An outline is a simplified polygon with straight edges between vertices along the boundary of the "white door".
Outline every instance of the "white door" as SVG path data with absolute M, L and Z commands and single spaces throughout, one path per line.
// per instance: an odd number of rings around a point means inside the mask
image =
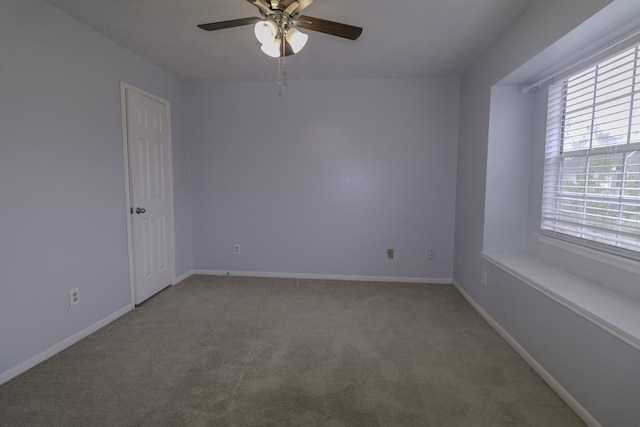
M 135 304 L 139 304 L 171 284 L 174 279 L 172 197 L 171 146 L 169 107 L 167 102 L 143 93 L 129 86 L 123 86 L 123 93 L 126 112 L 125 118 L 126 146 L 128 157 L 128 171 L 130 206 L 130 234 L 132 266 L 133 290 Z

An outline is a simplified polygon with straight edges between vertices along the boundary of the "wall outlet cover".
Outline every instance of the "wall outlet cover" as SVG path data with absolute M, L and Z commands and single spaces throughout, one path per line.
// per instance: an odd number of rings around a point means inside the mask
M 80 302 L 79 295 L 79 288 L 76 288 L 69 290 L 69 302 L 70 306 L 74 306 Z

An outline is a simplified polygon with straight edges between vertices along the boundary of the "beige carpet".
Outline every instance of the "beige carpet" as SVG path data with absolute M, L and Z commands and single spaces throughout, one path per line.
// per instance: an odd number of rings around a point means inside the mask
M 0 387 L 0 426 L 458 426 L 583 426 L 582 422 L 471 307 L 451 285 L 440 285 L 194 276 L 166 290 L 103 329 Z

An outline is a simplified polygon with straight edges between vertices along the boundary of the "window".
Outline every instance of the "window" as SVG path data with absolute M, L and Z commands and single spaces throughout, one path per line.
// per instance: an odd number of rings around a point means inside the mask
M 549 89 L 549 98 L 541 229 L 544 234 L 640 260 L 640 46 L 636 46 L 573 76 Z

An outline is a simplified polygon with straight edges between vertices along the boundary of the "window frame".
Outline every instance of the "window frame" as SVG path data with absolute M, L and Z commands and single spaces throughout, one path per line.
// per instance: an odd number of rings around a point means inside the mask
M 634 119 L 640 117 L 640 43 L 612 55 L 568 76 L 559 83 L 550 87 L 547 102 L 547 121 L 540 228 L 540 235 L 569 242 L 607 253 L 640 261 L 640 223 L 635 217 L 636 211 L 640 206 L 640 199 L 626 195 L 627 183 L 636 181 L 627 177 L 627 159 L 640 151 L 640 140 L 632 143 L 632 130 Z M 624 102 L 610 106 L 599 91 L 599 70 L 630 54 L 633 48 L 633 58 L 630 62 L 630 83 L 624 86 L 624 92 L 618 99 L 629 98 L 628 107 L 623 111 L 628 114 L 628 130 L 622 143 L 608 143 L 612 137 L 608 136 L 604 145 L 594 147 L 595 136 L 599 131 L 595 125 L 597 106 L 606 105 L 605 111 L 613 110 Z M 590 102 L 581 101 L 587 113 L 588 147 L 574 145 L 573 149 L 566 149 L 571 126 L 568 104 L 577 102 L 572 97 L 568 103 L 570 90 L 575 91 L 573 96 L 580 98 L 575 92 L 582 92 Z M 590 164 L 600 156 L 607 161 L 620 157 L 622 172 L 607 172 L 602 165 L 601 175 L 618 175 L 613 190 L 620 190 L 618 195 L 603 195 L 597 191 L 601 187 L 608 189 L 600 179 L 591 180 Z M 583 183 L 579 184 L 580 173 L 573 170 L 575 179 L 573 189 L 582 190 L 582 193 L 566 191 L 566 177 L 571 174 L 564 171 L 566 160 L 584 159 Z M 593 73 L 593 86 L 591 90 L 578 89 L 569 87 L 569 82 L 586 76 L 585 82 L 589 82 L 589 73 Z M 618 234 L 610 227 L 603 226 L 614 217 L 602 215 L 602 211 L 609 213 L 610 207 L 615 207 L 619 213 Z M 627 206 L 631 206 L 630 221 L 624 218 Z M 582 216 L 578 205 L 572 202 L 583 202 Z M 621 232 L 628 224 L 631 233 Z M 611 68 L 617 72 L 622 66 Z M 600 217 L 598 222 L 588 219 Z M 601 205 L 607 205 L 606 211 Z M 582 109 L 573 107 L 578 111 Z M 612 98 L 615 103 L 617 98 Z

